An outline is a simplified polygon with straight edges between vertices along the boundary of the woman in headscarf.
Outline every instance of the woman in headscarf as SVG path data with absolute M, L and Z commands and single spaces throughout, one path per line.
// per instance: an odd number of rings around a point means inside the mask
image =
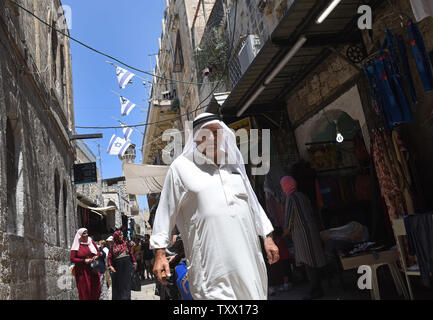
M 100 298 L 101 290 L 100 278 L 98 273 L 93 272 L 90 266 L 91 262 L 95 260 L 99 257 L 99 251 L 95 243 L 88 235 L 87 229 L 81 228 L 76 233 L 72 247 L 71 246 L 70 262 L 75 264 L 75 276 L 80 300 L 97 300 Z
M 285 234 L 291 234 L 295 250 L 295 260 L 297 265 L 305 265 L 310 284 L 310 292 L 303 300 L 308 300 L 320 298 L 323 294 L 320 278 L 320 268 L 326 265 L 326 258 L 323 249 L 317 224 L 314 218 L 312 206 L 310 201 L 306 195 L 297 191 L 297 181 L 292 177 L 286 176 L 281 179 L 280 183 L 284 192 L 287 196 L 286 203 Z
M 110 248 L 108 258 L 108 264 L 112 274 L 112 300 L 131 300 L 131 264 L 136 271 L 137 265 L 133 250 L 129 244 L 123 240 L 123 232 L 120 230 L 116 230 L 113 236 L 113 244 Z

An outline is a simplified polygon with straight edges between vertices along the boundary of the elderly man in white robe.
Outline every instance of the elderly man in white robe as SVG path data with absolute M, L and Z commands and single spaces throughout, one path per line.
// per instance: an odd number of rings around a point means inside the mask
M 203 113 L 193 121 L 193 132 L 189 137 L 182 154 L 174 160 L 169 169 L 165 180 L 155 218 L 151 240 L 151 248 L 156 249 L 156 257 L 153 271 L 162 284 L 167 284 L 165 277 L 171 276 L 165 250 L 169 245 L 171 232 L 176 224 L 183 240 L 188 269 L 189 286 L 193 300 L 266 300 L 268 288 L 267 272 L 261 249 L 259 235 L 264 241 L 264 246 L 269 264 L 273 264 L 279 260 L 278 248 L 272 239 L 272 225 L 258 201 L 247 176 L 240 151 L 237 147 L 235 135 L 215 114 Z

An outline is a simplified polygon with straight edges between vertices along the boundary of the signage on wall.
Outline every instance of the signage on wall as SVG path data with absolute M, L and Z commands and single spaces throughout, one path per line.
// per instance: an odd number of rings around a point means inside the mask
M 74 181 L 75 185 L 89 184 L 96 183 L 97 183 L 97 177 L 96 162 L 90 162 L 92 163 L 74 164 Z

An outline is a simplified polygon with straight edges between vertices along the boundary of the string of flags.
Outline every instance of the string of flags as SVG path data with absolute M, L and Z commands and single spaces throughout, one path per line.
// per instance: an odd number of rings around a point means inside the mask
M 136 105 L 128 99 L 122 96 L 120 96 L 121 108 L 121 115 L 124 116 L 128 116 L 131 111 L 133 110 Z
M 124 134 L 125 139 L 128 140 L 129 140 L 131 135 L 133 131 L 133 128 L 127 126 L 123 124 L 121 124 L 123 128 L 122 130 Z
M 110 155 L 118 155 L 123 156 L 126 151 L 131 144 L 129 141 L 116 136 L 114 133 L 110 141 L 107 151 Z
M 133 132 L 133 128 L 127 126 L 120 121 L 119 121 L 122 127 L 124 138 L 119 137 L 115 134 L 111 137 L 109 145 L 107 151 L 108 154 L 113 155 L 118 155 L 123 156 L 126 151 L 131 144 L 130 138 Z M 133 78 L 136 77 L 141 78 L 133 73 L 112 63 L 108 61 L 106 61 L 116 68 L 116 75 L 117 79 L 120 89 L 125 89 L 128 84 L 132 83 Z M 113 91 L 120 98 L 121 110 L 121 116 L 128 116 L 136 106 L 136 104 L 127 98 Z M 140 78 L 143 80 L 143 84 L 146 85 L 146 79 Z
M 116 74 L 118 79 L 119 85 L 120 88 L 123 89 L 125 88 L 127 84 L 132 83 L 132 78 L 136 75 L 123 68 L 116 66 Z

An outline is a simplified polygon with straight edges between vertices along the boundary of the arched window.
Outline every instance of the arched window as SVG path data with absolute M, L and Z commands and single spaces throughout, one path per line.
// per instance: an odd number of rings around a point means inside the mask
M 180 33 L 178 30 L 177 34 L 175 52 L 174 61 L 173 72 L 176 73 L 182 72 L 184 65 L 184 61 L 182 49 L 182 45 Z
M 53 28 L 51 31 L 51 53 L 52 57 L 51 64 L 51 68 L 53 83 L 53 85 L 55 88 L 58 77 L 57 76 L 57 66 L 58 46 L 58 38 L 57 33 Z M 55 29 L 56 27 L 56 22 L 52 20 L 52 24 Z
M 55 213 L 56 223 L 55 227 L 56 239 L 56 246 L 60 246 L 59 217 L 60 188 L 60 178 L 57 170 L 55 171 L 54 180 L 54 187 L 55 207 Z
M 64 247 L 66 248 L 68 247 L 68 243 L 67 220 L 68 213 L 67 210 L 68 206 L 67 205 L 67 186 L 66 181 L 64 181 L 62 190 L 64 191 L 62 192 L 63 198 L 63 223 L 64 243 Z
M 17 120 L 13 120 L 8 117 L 6 125 L 6 148 L 7 196 L 7 213 L 6 224 L 7 232 L 24 237 L 24 196 L 23 159 L 21 144 L 21 139 L 20 128 Z

